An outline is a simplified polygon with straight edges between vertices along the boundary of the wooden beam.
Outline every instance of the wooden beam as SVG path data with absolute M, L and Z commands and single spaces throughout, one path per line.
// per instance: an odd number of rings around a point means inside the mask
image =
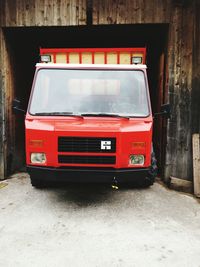
M 177 191 L 188 193 L 192 194 L 193 192 L 193 183 L 190 181 L 184 180 L 176 177 L 170 176 L 168 183 L 169 188 Z
M 4 147 L 5 141 L 5 115 L 4 104 L 5 76 L 4 60 L 5 48 L 5 42 L 3 34 L 3 31 L 0 27 L 0 52 L 1 50 L 0 57 L 0 100 L 0 180 L 4 179 L 5 177 L 5 145 Z
M 4 32 L 2 28 L 0 28 L 0 52 L 1 50 L 0 57 L 0 180 L 5 179 L 9 174 L 11 170 L 12 163 L 12 159 L 14 139 L 14 123 L 12 109 L 12 102 L 14 91 L 14 77 L 12 73 L 11 55 L 9 47 L 6 42 L 5 36 Z
M 194 193 L 196 197 L 200 197 L 200 134 L 193 134 L 192 141 L 193 139 L 193 168 L 194 186 Z
M 194 9 L 193 3 L 191 1 L 191 5 L 186 8 L 180 7 L 175 7 L 171 19 L 169 30 L 168 59 L 167 57 L 169 72 L 169 102 L 171 105 L 171 117 L 168 121 L 167 134 L 166 161 L 165 168 L 165 179 L 167 180 L 169 176 L 179 177 L 182 179 L 192 181 L 192 118 L 191 114 L 192 106 L 191 100 L 192 90 L 193 45 L 193 35 L 194 21 L 192 16 Z

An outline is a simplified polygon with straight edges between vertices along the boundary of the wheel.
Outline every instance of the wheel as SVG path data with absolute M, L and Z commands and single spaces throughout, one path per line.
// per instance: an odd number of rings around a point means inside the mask
M 156 175 L 157 177 L 158 170 L 157 165 L 157 161 L 155 155 L 155 154 L 153 151 L 151 154 L 151 165 L 147 175 L 144 179 L 142 179 L 139 181 L 138 181 L 137 185 L 141 188 L 146 188 L 154 184 L 155 180 Z
M 39 189 L 40 188 L 44 188 L 45 186 L 44 181 L 43 180 L 39 178 L 35 178 L 34 176 L 34 178 L 30 176 L 32 186 Z
M 143 183 L 143 187 L 148 187 L 154 184 L 155 180 L 155 176 L 156 177 L 158 172 L 157 161 L 155 155 L 155 154 L 152 150 L 151 157 L 151 165 L 146 178 L 145 179 Z

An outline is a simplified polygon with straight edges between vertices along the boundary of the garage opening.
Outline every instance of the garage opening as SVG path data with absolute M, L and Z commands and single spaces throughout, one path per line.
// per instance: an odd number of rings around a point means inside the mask
M 165 89 L 166 85 L 166 67 L 168 35 L 168 24 L 143 24 L 141 25 L 128 25 L 96 26 L 50 27 L 35 27 L 5 28 L 4 33 L 8 49 L 13 83 L 13 97 L 20 99 L 26 110 L 28 101 L 36 63 L 39 61 L 39 47 L 58 48 L 63 48 L 110 47 L 147 47 L 147 62 L 150 91 L 153 112 L 159 112 L 160 105 L 166 101 L 167 93 Z M 25 164 L 25 142 L 24 117 L 20 115 L 13 115 L 14 124 L 13 135 L 8 136 L 8 144 L 12 144 L 7 149 L 7 175 L 16 171 L 24 170 Z M 165 159 L 166 124 L 162 118 L 154 118 L 154 147 L 158 161 L 160 173 L 162 176 L 163 166 Z

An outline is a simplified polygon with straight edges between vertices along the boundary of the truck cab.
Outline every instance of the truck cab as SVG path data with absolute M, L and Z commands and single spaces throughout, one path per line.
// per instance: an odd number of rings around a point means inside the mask
M 146 66 L 138 56 L 137 49 L 136 64 L 131 64 L 133 60 L 133 54 L 130 53 L 130 64 L 120 64 L 119 60 L 122 53 L 116 51 L 117 64 L 108 64 L 105 59 L 104 64 L 85 63 L 81 61 L 77 63 L 66 62 L 62 63 L 57 62 L 43 63 L 36 64 L 36 69 L 28 107 L 25 120 L 26 138 L 26 160 L 27 168 L 33 186 L 38 187 L 44 186 L 47 182 L 52 181 L 103 183 L 138 183 L 142 185 L 149 186 L 153 184 L 157 169 L 152 147 L 152 134 L 153 122 L 147 77 Z M 70 56 L 75 51 L 70 51 L 66 58 L 68 62 Z M 49 55 L 43 50 L 43 54 L 47 59 Z M 95 61 L 95 54 L 92 54 L 92 60 Z M 105 54 L 108 58 L 108 50 Z

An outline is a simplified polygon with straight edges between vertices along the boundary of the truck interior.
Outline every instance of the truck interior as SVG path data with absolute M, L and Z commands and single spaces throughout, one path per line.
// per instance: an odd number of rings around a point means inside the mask
M 10 102 L 10 107 L 8 107 L 8 111 L 11 115 L 12 120 L 8 122 L 7 131 L 7 138 L 8 142 L 7 149 L 7 173 L 8 175 L 16 171 L 23 171 L 25 167 L 25 144 L 24 115 L 12 115 L 12 100 L 15 98 L 21 100 L 23 106 L 26 111 L 36 63 L 39 62 L 39 47 L 54 48 L 75 48 L 124 47 L 146 47 L 147 51 L 147 67 L 150 89 L 151 102 L 153 113 L 159 112 L 161 104 L 168 102 L 167 95 L 167 54 L 168 32 L 168 24 L 144 24 L 142 25 L 119 25 L 58 27 L 35 27 L 5 28 L 4 31 L 9 60 L 8 60 L 12 78 L 10 82 L 10 89 L 7 96 Z M 159 117 L 154 117 L 154 128 L 153 132 L 154 148 L 158 161 L 159 173 L 162 176 L 163 167 L 165 163 L 166 131 L 166 120 Z

